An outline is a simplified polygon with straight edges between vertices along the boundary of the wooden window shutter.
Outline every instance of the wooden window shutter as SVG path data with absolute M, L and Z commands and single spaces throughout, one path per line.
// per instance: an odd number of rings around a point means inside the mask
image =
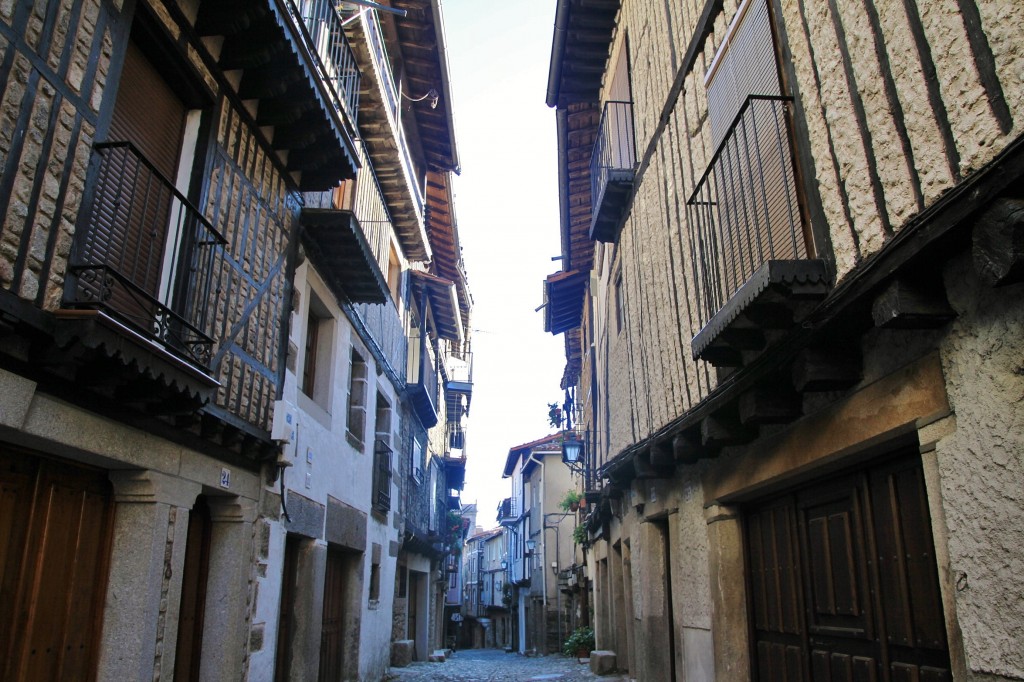
M 770 21 L 766 0 L 749 0 L 741 5 L 705 78 L 708 100 L 708 111 L 712 134 L 712 147 L 717 148 L 747 97 L 752 94 L 773 96 L 781 94 Z

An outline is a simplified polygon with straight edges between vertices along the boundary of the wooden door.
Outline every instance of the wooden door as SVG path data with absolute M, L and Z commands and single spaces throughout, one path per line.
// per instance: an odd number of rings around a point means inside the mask
M 419 594 L 419 573 L 410 571 L 408 578 L 407 623 L 407 639 L 414 641 L 414 649 L 413 656 L 414 660 L 418 660 L 422 652 L 419 651 L 418 628 Z
M 347 665 L 345 646 L 345 626 L 347 614 L 347 597 L 350 577 L 348 573 L 348 564 L 346 552 L 329 545 L 326 566 L 323 603 L 322 630 L 319 673 L 319 681 L 324 682 L 346 679 Z
M 204 497 L 200 496 L 189 515 L 179 615 L 176 649 L 174 681 L 179 682 L 199 679 L 202 649 L 204 617 L 210 556 L 211 524 L 210 512 Z
M 289 680 L 292 660 L 292 638 L 294 630 L 294 602 L 298 578 L 298 556 L 301 540 L 295 534 L 288 534 L 286 538 L 282 576 L 282 585 L 281 589 L 275 663 L 275 681 L 282 682 Z
M 855 474 L 824 481 L 759 504 L 748 512 L 746 523 L 755 671 L 758 679 L 776 681 L 853 682 L 918 680 L 928 682 L 951 679 L 932 537 L 920 459 L 916 454 L 896 457 Z
M 109 558 L 113 505 L 106 473 L 40 458 L 0 446 L 0 678 L 7 680 L 95 680 L 95 668 Z

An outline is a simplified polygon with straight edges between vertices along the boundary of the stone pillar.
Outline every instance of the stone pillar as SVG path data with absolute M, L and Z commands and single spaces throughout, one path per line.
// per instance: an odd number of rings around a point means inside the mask
M 716 680 L 726 681 L 749 679 L 751 674 L 748 634 L 746 585 L 744 571 L 744 553 L 742 537 L 742 520 L 738 509 L 712 504 L 705 508 L 705 518 L 708 524 L 709 564 L 712 604 L 712 626 Z
M 249 624 L 248 611 L 253 559 L 253 525 L 256 515 L 256 502 L 245 498 L 212 496 L 207 498 L 211 516 L 210 557 L 204 618 L 204 631 L 200 678 L 206 681 L 238 679 L 242 673 Z
M 173 675 L 182 572 L 188 525 L 188 512 L 201 490 L 200 484 L 152 471 L 110 471 L 110 479 L 114 487 L 116 509 L 97 678 L 105 680 L 152 680 L 157 676 L 169 680 Z

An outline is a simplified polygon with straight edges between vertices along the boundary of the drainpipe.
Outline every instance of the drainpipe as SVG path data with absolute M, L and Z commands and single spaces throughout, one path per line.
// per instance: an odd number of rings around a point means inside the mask
M 545 534 L 543 530 L 544 523 L 543 518 L 543 505 L 545 491 L 546 479 L 543 459 L 536 459 L 536 453 L 531 452 L 531 454 L 527 461 L 532 461 L 541 466 L 541 487 L 540 496 L 541 510 L 540 514 L 541 522 L 541 531 L 540 536 L 543 549 L 544 559 L 542 562 L 542 588 L 543 594 L 544 616 L 546 620 L 547 604 L 547 582 L 546 577 L 547 571 L 544 570 L 546 563 L 546 547 Z

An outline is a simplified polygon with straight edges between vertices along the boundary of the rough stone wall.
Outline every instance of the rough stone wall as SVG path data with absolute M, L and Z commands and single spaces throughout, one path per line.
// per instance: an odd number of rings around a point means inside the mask
M 0 52 L 12 58 L 0 71 L 0 174 L 5 179 L 0 190 L 0 286 L 50 311 L 60 306 L 66 269 L 76 221 L 85 188 L 87 167 L 105 89 L 112 51 L 112 33 L 121 17 L 108 15 L 98 0 L 88 0 L 78 7 L 70 0 L 50 3 L 32 3 L 26 8 L 11 2 L 0 3 L 0 21 L 5 29 L 0 35 Z M 21 37 L 31 55 L 12 45 L 8 36 L 23 25 Z M 106 7 L 120 13 L 120 1 Z
M 921 3 L 917 16 L 909 17 L 904 3 L 812 3 L 801 0 L 770 0 L 778 28 L 792 54 L 792 76 L 783 64 L 784 91 L 799 94 L 796 111 L 808 130 L 812 168 L 805 168 L 818 194 L 830 244 L 817 246 L 820 252 L 834 254 L 838 280 L 844 277 L 955 184 L 991 160 L 1023 130 L 1019 122 L 1024 111 L 1024 49 L 1005 27 L 1024 23 L 1024 5 L 1011 2 L 977 3 L 984 40 L 970 41 L 966 21 L 953 2 Z M 695 405 L 716 386 L 716 372 L 691 358 L 690 341 L 699 330 L 696 255 L 684 204 L 713 156 L 703 78 L 737 9 L 737 2 L 726 1 L 688 74 L 678 73 L 705 3 L 625 0 L 620 11 L 611 53 L 628 46 L 637 151 L 642 164 L 633 201 L 617 243 L 596 249 L 595 330 L 597 372 L 605 403 L 616 407 L 607 416 L 607 456 L 613 456 Z M 676 100 L 669 100 L 675 78 L 682 78 L 682 89 Z M 622 307 L 622 330 L 617 332 L 616 295 Z
M 214 297 L 218 303 L 213 336 L 219 342 L 217 370 L 221 384 L 217 397 L 218 403 L 253 424 L 267 429 L 277 388 L 278 352 L 280 341 L 280 319 L 286 303 L 287 280 L 286 259 L 291 226 L 297 218 L 298 206 L 273 160 L 260 145 L 237 111 L 225 103 L 217 122 L 217 143 L 204 212 L 226 240 L 223 265 L 214 275 Z
M 940 345 L 950 404 L 956 415 L 956 430 L 937 444 L 942 503 L 948 532 L 949 567 L 956 587 L 956 609 L 970 670 L 1003 675 L 1017 679 L 1024 679 L 1024 554 L 1024 425 L 1024 299 L 1024 284 L 994 291 L 978 284 L 966 256 L 950 264 L 944 271 L 951 304 L 959 315 Z

